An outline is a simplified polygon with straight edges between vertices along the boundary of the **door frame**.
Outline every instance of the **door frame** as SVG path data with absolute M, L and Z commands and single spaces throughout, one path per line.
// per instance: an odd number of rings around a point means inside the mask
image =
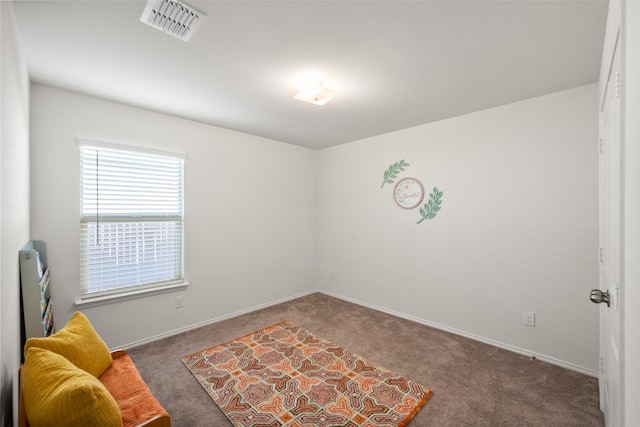
M 621 25 L 622 55 L 622 126 L 623 160 L 625 165 L 623 202 L 624 208 L 624 244 L 625 252 L 624 275 L 625 288 L 624 299 L 624 375 L 624 420 L 627 426 L 640 426 L 640 406 L 637 402 L 640 397 L 640 337 L 640 160 L 640 123 L 638 119 L 640 112 L 640 2 L 634 0 L 622 2 L 622 21 Z

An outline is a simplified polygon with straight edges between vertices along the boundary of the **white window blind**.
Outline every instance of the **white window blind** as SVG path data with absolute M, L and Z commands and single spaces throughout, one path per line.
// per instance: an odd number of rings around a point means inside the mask
M 160 154 L 81 143 L 81 225 L 80 241 L 81 299 L 181 283 L 184 278 L 183 247 L 183 190 L 184 160 L 182 156 Z

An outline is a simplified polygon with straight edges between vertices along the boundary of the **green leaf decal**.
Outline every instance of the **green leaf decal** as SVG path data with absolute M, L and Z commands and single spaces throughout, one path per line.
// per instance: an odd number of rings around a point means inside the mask
M 443 193 L 442 191 L 439 191 L 437 187 L 434 187 L 433 191 L 430 195 L 429 201 L 422 206 L 419 211 L 421 218 L 416 224 L 419 224 L 426 219 L 433 219 L 437 214 L 440 210 L 441 200 Z
M 397 178 L 399 172 L 404 171 L 406 167 L 410 165 L 403 160 L 398 161 L 400 162 L 396 162 L 390 165 L 388 169 L 384 173 L 383 183 L 380 188 L 382 189 L 385 184 L 391 184 L 395 182 L 394 179 Z

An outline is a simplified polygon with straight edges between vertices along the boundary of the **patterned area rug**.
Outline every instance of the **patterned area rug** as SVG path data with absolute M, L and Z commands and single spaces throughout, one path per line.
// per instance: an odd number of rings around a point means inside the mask
M 431 396 L 432 391 L 410 380 L 378 366 L 360 356 L 285 321 L 227 343 L 183 357 L 182 361 L 229 419 L 234 426 L 292 426 L 388 427 L 406 426 Z

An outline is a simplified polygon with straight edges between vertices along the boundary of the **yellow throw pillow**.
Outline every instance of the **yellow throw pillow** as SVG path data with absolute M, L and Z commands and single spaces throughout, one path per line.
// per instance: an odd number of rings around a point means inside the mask
M 62 356 L 48 350 L 34 347 L 29 349 L 21 373 L 21 382 L 27 418 L 31 427 L 48 426 L 82 427 L 93 426 L 110 427 L 115 426 L 119 427 L 123 425 L 121 413 L 117 403 L 112 396 L 98 379 L 77 367 Z
M 46 349 L 65 357 L 77 367 L 86 371 L 97 378 L 112 364 L 112 357 L 108 348 L 105 343 L 95 330 L 87 318 L 77 310 L 62 330 L 48 337 L 44 338 L 29 338 L 26 343 L 24 350 L 26 354 L 30 348 L 34 347 Z

